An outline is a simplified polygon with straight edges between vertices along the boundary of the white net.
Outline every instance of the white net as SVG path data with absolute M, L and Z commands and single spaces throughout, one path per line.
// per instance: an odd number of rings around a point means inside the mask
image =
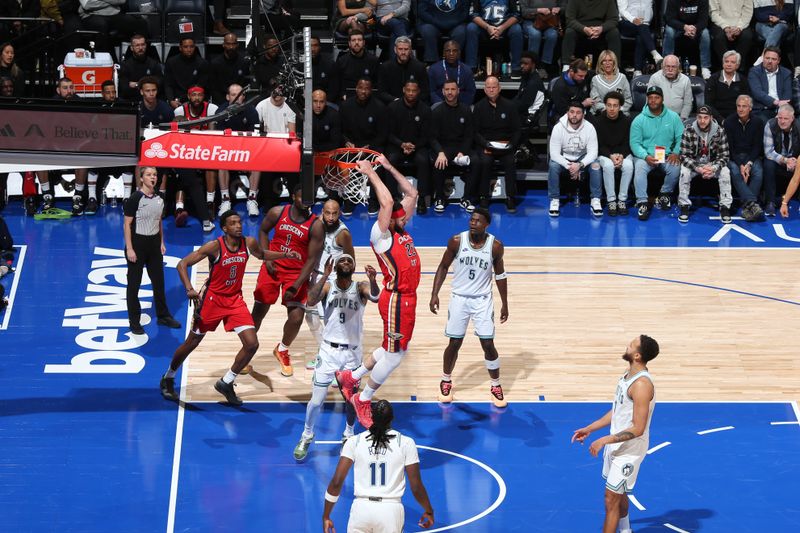
M 358 169 L 356 163 L 361 160 L 368 161 L 376 171 L 381 165 L 375 161 L 380 154 L 370 150 L 360 149 L 340 149 L 332 152 L 322 174 L 323 184 L 329 189 L 337 191 L 343 199 L 356 203 L 367 204 L 367 192 L 368 176 Z

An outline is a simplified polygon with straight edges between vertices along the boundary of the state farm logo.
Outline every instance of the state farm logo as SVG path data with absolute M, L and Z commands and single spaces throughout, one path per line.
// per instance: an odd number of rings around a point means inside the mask
M 149 158 L 157 158 L 164 159 L 168 157 L 168 154 L 166 150 L 164 150 L 162 144 L 157 142 L 153 142 L 150 149 L 145 150 L 145 156 Z

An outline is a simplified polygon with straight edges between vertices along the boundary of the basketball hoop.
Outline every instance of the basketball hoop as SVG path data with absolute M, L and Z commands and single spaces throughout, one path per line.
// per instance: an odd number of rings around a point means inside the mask
M 354 203 L 367 204 L 367 190 L 368 176 L 358 168 L 357 163 L 362 160 L 370 163 L 375 171 L 381 165 L 377 160 L 381 153 L 365 148 L 340 148 L 335 150 L 315 155 L 315 173 L 320 174 L 325 187 L 338 192 L 341 197 Z

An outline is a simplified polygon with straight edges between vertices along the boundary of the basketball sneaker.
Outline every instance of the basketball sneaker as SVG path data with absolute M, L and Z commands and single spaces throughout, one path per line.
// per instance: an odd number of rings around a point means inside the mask
M 80 195 L 73 196 L 72 209 L 72 216 L 78 216 L 83 215 L 84 209 L 82 198 Z
M 160 383 L 160 390 L 163 398 L 172 401 L 178 401 L 179 398 L 174 388 L 175 380 L 174 378 L 167 378 L 166 376 L 162 376 Z
M 53 206 L 54 200 L 52 194 L 43 194 L 42 212 L 43 211 L 44 211 L 52 208 Z M 774 211 L 773 213 L 772 217 L 773 215 L 774 217 Z
M 438 398 L 440 402 L 445 403 L 449 403 L 453 401 L 453 394 L 452 387 L 453 389 L 452 381 L 446 381 L 442 380 L 440 383 L 440 390 Z
M 175 227 L 185 227 L 187 223 L 188 217 L 188 212 L 182 208 L 177 208 L 174 215 L 175 219 Z
M 247 213 L 248 211 L 248 216 L 253 217 L 258 217 L 260 213 L 259 212 L 259 207 L 257 201 L 254 199 L 248 199 L 246 203 Z
M 239 406 L 243 403 L 241 399 L 237 396 L 234 390 L 234 383 L 225 383 L 223 379 L 219 379 L 214 386 L 215 390 L 221 394 L 224 395 L 229 405 L 235 406 Z
M 218 216 L 220 216 L 227 211 L 231 209 L 231 203 L 229 198 L 227 197 L 222 197 L 218 212 Z
M 295 448 L 293 453 L 295 460 L 299 462 L 303 462 L 307 458 L 309 446 L 310 446 L 314 439 L 313 433 L 311 436 L 302 435 L 301 438 Z
M 95 215 L 97 211 L 98 207 L 98 203 L 96 198 L 89 197 L 87 202 L 86 207 L 84 211 L 86 215 Z
M 373 421 L 372 422 L 371 401 L 364 401 L 360 400 L 360 394 L 353 394 L 349 401 L 355 409 L 358 420 L 365 429 L 369 429 L 372 425 Z
M 273 351 L 273 354 L 280 364 L 281 368 L 280 372 L 282 376 L 289 377 L 293 375 L 293 370 L 288 349 L 281 351 L 278 349 L 280 345 L 276 345 Z
M 504 398 L 502 387 L 499 385 L 497 386 L 492 386 L 490 389 L 491 398 L 493 403 L 496 407 L 507 407 L 507 402 Z
M 355 391 L 358 391 L 359 381 L 352 377 L 352 370 L 335 371 L 335 378 L 341 393 L 344 399 L 349 402 Z

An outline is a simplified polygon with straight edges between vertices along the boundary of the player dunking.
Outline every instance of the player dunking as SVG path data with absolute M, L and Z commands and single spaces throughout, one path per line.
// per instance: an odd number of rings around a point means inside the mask
M 323 204 L 321 217 L 324 233 L 324 241 L 322 253 L 314 275 L 319 276 L 324 272 L 328 258 L 338 259 L 343 253 L 355 257 L 351 233 L 345 224 L 340 221 L 340 203 L 334 199 L 330 199 Z M 310 331 L 319 345 L 322 341 L 322 321 L 320 317 L 324 315 L 322 308 L 322 301 L 316 306 L 307 305 L 305 317 Z M 316 364 L 316 358 L 308 359 L 307 368 L 314 369 Z M 335 275 L 328 281 L 335 282 Z M 317 279 L 313 277 L 312 284 Z
M 392 429 L 393 412 L 391 404 L 385 400 L 380 400 L 373 405 L 373 423 L 369 430 L 349 438 L 344 445 L 336 470 L 326 491 L 323 515 L 323 533 L 335 533 L 334 524 L 330 516 L 351 467 L 354 468 L 354 499 L 347 528 L 347 532 L 399 533 L 403 531 L 404 519 L 404 508 L 401 500 L 405 490 L 405 477 L 407 476 L 414 498 L 425 509 L 418 525 L 426 530 L 434 524 L 434 512 L 421 478 L 418 453 L 413 439 Z
M 393 167 L 382 154 L 376 159 L 395 178 L 399 190 L 404 196 L 402 202 L 395 202 L 386 186 L 368 162 L 358 161 L 358 168 L 367 175 L 380 206 L 377 220 L 371 230 L 370 241 L 383 273 L 384 287 L 379 300 L 379 309 L 383 322 L 383 344 L 366 358 L 362 366 L 354 371 L 344 370 L 335 374 L 343 396 L 354 405 L 359 421 L 366 429 L 372 424 L 370 402 L 375 392 L 401 362 L 407 351 L 414 330 L 416 303 L 416 291 L 420 281 L 421 263 L 411 236 L 404 228 L 413 215 L 417 200 L 417 191 L 403 174 Z M 357 383 L 369 370 L 371 372 L 367 385 L 360 394 L 351 394 Z
M 294 458 L 300 462 L 306 458 L 309 446 L 314 438 L 314 427 L 327 394 L 327 390 L 333 381 L 335 372 L 342 369 L 356 369 L 361 363 L 363 355 L 362 351 L 363 315 L 367 301 L 377 302 L 380 292 L 376 279 L 376 270 L 367 264 L 365 270 L 370 282 L 356 282 L 351 279 L 355 269 L 355 260 L 350 254 L 342 254 L 335 260 L 330 256 L 320 278 L 309 291 L 308 306 L 322 304 L 325 325 L 312 381 L 312 395 L 307 407 L 304 430 L 298 443 L 294 450 Z M 355 412 L 352 404 L 346 404 L 346 425 L 343 437 L 347 438 L 353 435 L 353 426 L 355 422 Z M 336 275 L 333 282 L 329 280 L 335 262 Z
M 191 331 L 186 339 L 175 352 L 167 372 L 161 379 L 160 386 L 162 397 L 175 401 L 179 399 L 174 389 L 175 374 L 185 360 L 200 343 L 207 332 L 215 330 L 222 320 L 226 331 L 235 331 L 243 344 L 231 368 L 214 386 L 217 391 L 224 395 L 230 405 L 241 405 L 242 401 L 235 394 L 234 381 L 252 358 L 258 348 L 258 342 L 252 318 L 242 296 L 242 282 L 249 254 L 263 260 L 298 260 L 300 255 L 293 251 L 264 251 L 253 237 L 242 237 L 242 225 L 240 216 L 233 209 L 221 214 L 220 222 L 224 235 L 207 243 L 178 262 L 177 269 L 189 299 L 196 307 Z M 188 275 L 188 268 L 203 260 L 209 259 L 209 277 L 200 293 L 195 290 Z
M 484 208 L 476 208 L 469 219 L 469 230 L 451 237 L 435 275 L 429 309 L 436 315 L 439 308 L 438 294 L 447 275 L 449 267 L 455 261 L 451 300 L 448 307 L 448 319 L 444 334 L 450 339 L 443 356 L 443 375 L 440 383 L 439 400 L 447 404 L 453 400 L 453 388 L 451 376 L 471 317 L 484 354 L 485 365 L 489 373 L 491 398 L 495 406 L 503 408 L 507 405 L 500 382 L 500 360 L 493 341 L 495 332 L 492 281 L 493 272 L 501 299 L 500 323 L 505 323 L 508 317 L 507 282 L 503 260 L 504 248 L 502 242 L 485 230 L 492 220 L 489 211 Z
M 641 464 L 649 447 L 649 429 L 655 404 L 655 391 L 653 382 L 646 365 L 659 354 L 659 345 L 653 338 L 642 334 L 631 341 L 622 357 L 630 364 L 628 370 L 618 381 L 611 411 L 591 424 L 574 432 L 572 442 L 578 441 L 582 443 L 594 431 L 609 425 L 611 434 L 595 440 L 588 449 L 595 458 L 604 447 L 603 476 L 606 480 L 604 533 L 614 533 L 619 529 L 621 533 L 631 533 L 627 493 L 634 488 Z
M 302 201 L 302 189 L 300 185 L 294 187 L 291 205 L 272 207 L 265 216 L 259 229 L 259 242 L 263 248 L 275 251 L 294 251 L 299 255 L 299 259 L 283 261 L 277 264 L 266 260 L 260 270 L 254 295 L 255 302 L 252 309 L 253 320 L 257 332 L 272 303 L 276 303 L 282 289 L 283 293 L 282 303 L 287 309 L 287 319 L 284 325 L 282 340 L 273 350 L 273 354 L 280 364 L 282 375 L 288 377 L 293 375 L 289 351 L 289 347 L 298 334 L 305 312 L 309 276 L 318 262 L 324 239 L 322 225 L 315 223 L 318 219 Z M 275 228 L 271 240 L 268 234 Z

